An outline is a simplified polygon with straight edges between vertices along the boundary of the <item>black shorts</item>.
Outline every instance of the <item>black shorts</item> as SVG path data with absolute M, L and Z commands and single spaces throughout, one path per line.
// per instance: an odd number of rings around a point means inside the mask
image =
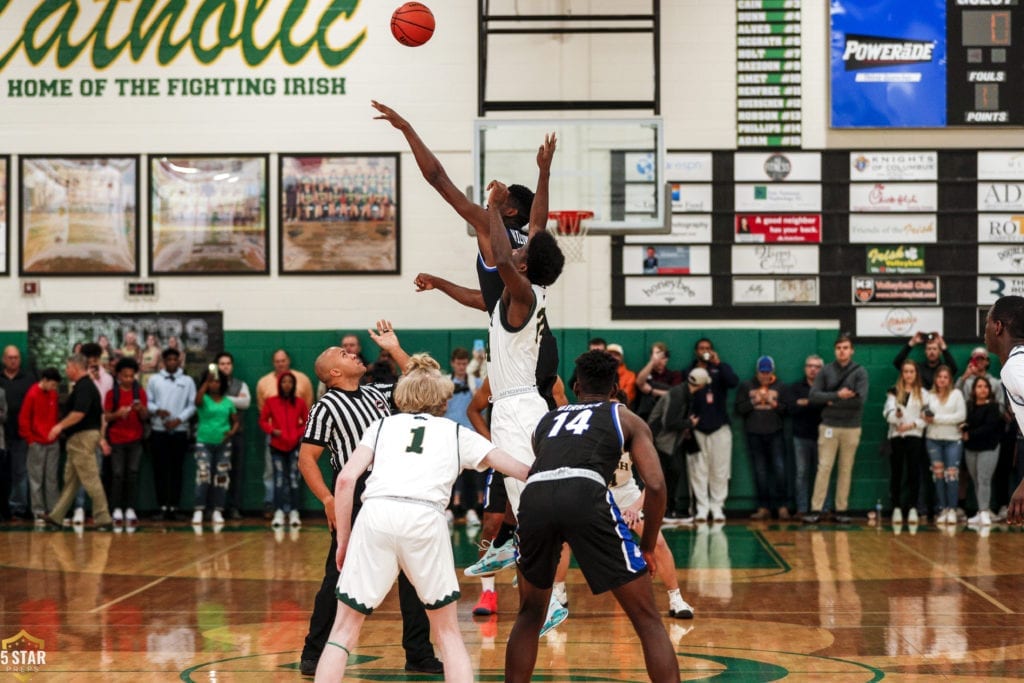
M 504 514 L 506 509 L 507 501 L 507 495 L 504 483 L 504 475 L 490 468 L 487 474 L 485 489 L 484 512 Z
M 563 541 L 568 543 L 585 578 L 593 593 L 598 594 L 616 588 L 642 576 L 648 569 L 640 550 L 607 488 L 590 479 L 575 477 L 557 480 L 534 482 L 526 486 L 521 497 L 517 530 L 519 567 L 525 579 L 538 588 L 547 589 L 552 586 Z

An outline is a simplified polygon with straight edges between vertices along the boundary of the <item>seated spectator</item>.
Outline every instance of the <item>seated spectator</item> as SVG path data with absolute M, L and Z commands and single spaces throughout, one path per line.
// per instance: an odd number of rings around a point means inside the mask
M 749 456 L 752 465 L 759 507 L 750 518 L 757 520 L 771 519 L 771 510 L 777 510 L 779 520 L 788 520 L 790 516 L 786 503 L 785 452 L 783 437 L 783 419 L 784 407 L 781 400 L 782 386 L 776 377 L 774 360 L 768 355 L 758 358 L 755 377 L 740 384 L 736 392 L 735 403 L 736 412 L 743 417 Z

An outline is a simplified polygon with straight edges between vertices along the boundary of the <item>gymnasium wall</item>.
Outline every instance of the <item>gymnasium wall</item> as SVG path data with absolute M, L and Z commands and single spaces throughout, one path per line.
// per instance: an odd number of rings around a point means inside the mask
M 393 320 L 409 350 L 424 348 L 445 357 L 453 342 L 468 345 L 485 330 L 480 313 L 460 308 L 437 293 L 415 293 L 411 282 L 418 272 L 438 273 L 460 283 L 473 283 L 475 248 L 462 223 L 421 177 L 400 133 L 373 117 L 371 98 L 393 106 L 412 122 L 460 188 L 472 182 L 472 125 L 477 112 L 476 0 L 434 0 L 437 32 L 428 44 L 415 50 L 397 45 L 386 27 L 396 1 L 311 0 L 297 18 L 286 0 L 268 0 L 258 17 L 246 16 L 242 0 L 209 4 L 224 8 L 203 23 L 196 19 L 200 1 L 190 0 L 170 42 L 186 40 L 191 29 L 199 49 L 187 47 L 172 59 L 156 48 L 161 31 L 132 58 L 127 51 L 105 64 L 94 40 L 108 8 L 106 43 L 113 45 L 130 30 L 138 3 L 79 3 L 63 49 L 57 39 L 65 4 L 43 17 L 41 0 L 24 0 L 0 10 L 0 95 L 3 99 L 0 154 L 12 158 L 11 196 L 7 214 L 7 272 L 0 276 L 0 342 L 25 345 L 26 315 L 33 312 L 222 310 L 228 348 L 237 355 L 239 375 L 253 383 L 269 366 L 269 352 L 281 345 L 292 351 L 297 367 L 308 371 L 317 352 L 347 330 L 361 330 L 382 317 Z M 18 154 L 119 154 L 269 153 L 270 274 L 244 277 L 156 277 L 158 298 L 144 301 L 126 300 L 124 277 L 41 277 L 39 295 L 22 297 L 23 278 L 18 276 Z M 288 153 L 401 153 L 401 274 L 367 276 L 278 276 L 277 152 Z M 799 376 L 804 355 L 816 351 L 829 360 L 837 322 L 813 320 L 707 322 L 685 318 L 611 323 L 611 250 L 609 237 L 588 238 L 582 264 L 570 264 L 550 293 L 548 315 L 561 337 L 564 376 L 575 353 L 595 333 L 625 345 L 630 367 L 641 367 L 648 342 L 663 339 L 676 351 L 676 368 L 698 336 L 710 336 L 744 377 L 760 353 L 774 354 L 784 380 Z M 735 145 L 735 3 L 722 0 L 661 0 L 661 93 L 668 149 L 733 149 Z M 642 97 L 649 94 L 652 71 L 649 44 L 634 36 L 536 35 L 494 37 L 488 61 L 488 96 L 497 99 L 568 99 Z M 827 2 L 803 2 L 803 135 L 806 148 L 1002 147 L 1023 144 L 1020 131 L 831 131 L 827 121 Z M 870 507 L 883 489 L 888 467 L 877 459 L 882 393 L 896 373 L 889 365 L 896 345 L 862 346 L 856 358 L 870 369 L 873 389 L 856 470 L 852 507 Z M 490 3 L 492 13 L 647 12 L 647 0 L 495 0 Z M 215 77 L 273 79 L 279 86 L 275 96 L 170 95 L 170 80 Z M 752 484 L 738 432 L 730 507 L 751 507 Z M 285 79 L 344 78 L 344 94 L 283 95 Z M 69 79 L 68 97 L 13 97 L 12 81 Z M 146 161 L 140 174 L 140 264 L 144 277 L 148 270 Z M 287 22 L 292 44 L 319 41 L 333 50 L 310 47 L 302 57 L 271 45 Z M 133 93 L 130 82 L 122 97 L 116 78 L 156 83 L 157 94 Z M 246 501 L 257 508 L 262 493 L 256 479 L 250 479 Z M 103 95 L 83 96 L 84 83 L 108 82 Z M 21 40 L 34 17 L 38 20 L 30 51 Z M 245 31 L 258 58 L 242 57 Z M 251 473 L 262 467 L 257 449 L 250 449 Z M 218 35 L 231 36 L 232 46 L 217 50 Z M 533 186 L 534 178 L 506 178 Z M 249 414 L 248 432 L 255 433 L 254 415 Z

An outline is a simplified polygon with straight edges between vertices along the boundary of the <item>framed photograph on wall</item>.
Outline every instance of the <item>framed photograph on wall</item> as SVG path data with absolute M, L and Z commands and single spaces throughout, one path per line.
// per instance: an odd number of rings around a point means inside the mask
M 10 188 L 10 158 L 6 156 L 0 156 L 0 274 L 7 274 L 9 270 L 9 241 L 8 223 Z
M 112 275 L 138 275 L 138 156 L 32 156 L 19 157 L 21 199 L 19 217 L 20 275 L 67 276 Z
M 348 155 L 284 154 L 279 155 L 280 209 L 280 274 L 400 274 L 399 155 L 394 153 Z
M 196 155 L 182 156 L 151 155 L 149 159 L 150 196 L 149 221 L 150 272 L 154 275 L 226 275 L 267 274 L 269 270 L 269 226 L 267 206 L 268 182 L 268 155 Z

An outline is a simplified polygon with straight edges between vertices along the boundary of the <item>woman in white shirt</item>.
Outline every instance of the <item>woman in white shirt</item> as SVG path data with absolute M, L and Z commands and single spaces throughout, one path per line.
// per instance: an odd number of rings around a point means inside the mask
M 890 491 L 892 506 L 892 524 L 898 526 L 903 522 L 903 508 L 908 508 L 907 521 L 912 524 L 918 523 L 918 513 L 915 506 L 918 498 L 921 477 L 919 468 L 924 452 L 924 441 L 923 436 L 925 424 L 923 412 L 927 404 L 927 395 L 923 390 L 917 364 L 909 359 L 902 364 L 900 378 L 888 392 L 883 414 L 889 426 L 888 437 L 891 449 L 890 466 Z M 904 472 L 907 482 L 903 484 Z
M 924 412 L 924 419 L 927 424 L 926 447 L 932 467 L 932 475 L 936 490 L 937 504 L 940 510 L 935 524 L 957 524 L 956 505 L 958 500 L 959 466 L 963 452 L 963 444 L 960 426 L 966 421 L 966 405 L 962 393 L 953 387 L 952 373 L 948 367 L 943 365 L 936 369 L 933 388 L 929 394 L 929 406 Z

